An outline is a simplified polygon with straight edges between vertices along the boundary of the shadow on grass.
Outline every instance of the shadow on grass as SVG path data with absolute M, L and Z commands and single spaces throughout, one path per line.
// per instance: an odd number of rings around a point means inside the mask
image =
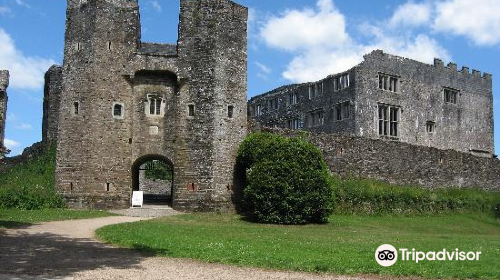
M 155 256 L 159 256 L 166 257 L 171 255 L 171 251 L 167 249 L 164 249 L 154 248 L 141 244 L 134 244 L 132 247 L 132 249 L 143 253 L 148 255 Z
M 91 239 L 79 239 L 46 233 L 30 234 L 21 230 L 6 230 L 0 231 L 0 274 L 9 274 L 22 275 L 26 274 L 35 275 L 43 275 L 48 274 L 56 276 L 70 276 L 78 272 L 103 268 L 124 269 L 137 268 L 141 268 L 140 264 L 143 259 L 152 255 L 139 252 L 128 249 L 116 248 L 98 242 Z

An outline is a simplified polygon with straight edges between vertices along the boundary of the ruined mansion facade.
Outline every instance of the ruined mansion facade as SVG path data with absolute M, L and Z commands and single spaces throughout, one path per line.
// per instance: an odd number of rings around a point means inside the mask
M 63 66 L 52 66 L 46 74 L 43 127 L 43 143 L 57 143 L 56 187 L 65 197 L 71 207 L 126 207 L 130 205 L 131 191 L 138 188 L 140 166 L 151 160 L 158 160 L 172 165 L 174 172 L 172 195 L 172 204 L 175 209 L 198 210 L 224 209 L 232 206 L 233 172 L 238 144 L 246 136 L 247 111 L 247 8 L 226 0 L 181 0 L 178 44 L 142 43 L 138 1 L 134 0 L 68 0 Z
M 403 142 L 408 144 L 462 152 L 490 158 L 494 155 L 493 108 L 492 76 L 487 73 L 482 74 L 476 70 L 470 72 L 468 67 L 463 67 L 459 72 L 456 64 L 451 63 L 446 66 L 438 59 L 431 65 L 400 57 L 387 54 L 379 50 L 366 55 L 362 63 L 343 73 L 329 76 L 317 82 L 285 86 L 255 97 L 250 100 L 248 110 L 251 117 L 264 126 L 332 133 L 365 138 Z

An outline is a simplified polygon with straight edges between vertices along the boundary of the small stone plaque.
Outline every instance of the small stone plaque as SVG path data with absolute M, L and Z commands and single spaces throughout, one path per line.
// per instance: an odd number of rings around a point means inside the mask
M 150 135 L 157 135 L 159 134 L 159 130 L 158 126 L 151 126 L 150 125 L 149 130 Z

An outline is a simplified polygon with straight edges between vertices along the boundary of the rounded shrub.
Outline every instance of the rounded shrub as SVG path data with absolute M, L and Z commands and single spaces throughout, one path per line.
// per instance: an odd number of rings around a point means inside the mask
M 322 223 L 326 222 L 333 209 L 333 193 L 328 170 L 319 150 L 311 144 L 299 138 L 288 138 L 268 133 L 256 133 L 247 137 L 240 147 L 237 161 L 246 169 L 246 186 L 243 192 L 243 211 L 249 218 L 257 222 L 281 224 L 293 224 Z

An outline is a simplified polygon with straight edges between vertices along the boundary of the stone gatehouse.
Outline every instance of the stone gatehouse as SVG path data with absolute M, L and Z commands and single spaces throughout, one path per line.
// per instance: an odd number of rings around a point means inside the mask
M 138 0 L 68 0 L 63 67 L 54 66 L 46 74 L 43 139 L 46 143 L 57 141 L 56 188 L 65 196 L 72 207 L 129 207 L 132 190 L 138 190 L 140 167 L 149 161 L 161 161 L 172 166 L 174 171 L 171 194 L 174 209 L 201 210 L 225 209 L 232 206 L 231 197 L 234 183 L 233 172 L 238 144 L 246 135 L 247 111 L 247 8 L 226 0 L 181 0 L 178 44 L 162 44 L 142 42 Z

